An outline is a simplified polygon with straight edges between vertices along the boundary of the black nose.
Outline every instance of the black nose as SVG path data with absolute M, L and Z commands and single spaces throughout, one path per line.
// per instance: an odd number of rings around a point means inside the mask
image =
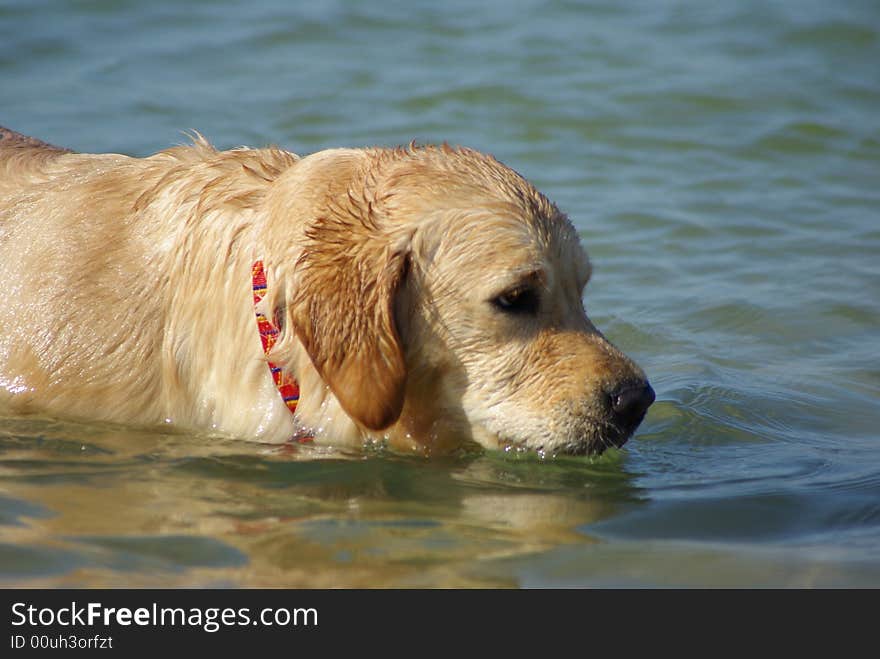
M 655 399 L 655 392 L 649 383 L 645 382 L 637 384 L 627 383 L 617 388 L 611 395 L 611 405 L 616 421 L 622 426 L 633 431 L 639 425 L 648 409 Z

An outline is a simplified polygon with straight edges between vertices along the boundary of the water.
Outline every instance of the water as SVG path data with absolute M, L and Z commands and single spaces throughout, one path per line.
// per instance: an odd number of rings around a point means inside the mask
M 180 131 L 195 127 L 220 147 L 277 143 L 302 154 L 326 147 L 447 140 L 488 151 L 532 180 L 572 217 L 591 255 L 596 272 L 585 296 L 588 312 L 608 336 L 645 366 L 659 397 L 636 437 L 623 449 L 596 459 L 539 460 L 494 454 L 439 460 L 265 445 L 30 417 L 0 419 L 0 582 L 7 585 L 294 586 L 880 586 L 880 5 L 875 2 L 549 2 L 403 2 L 399 3 L 248 1 L 4 0 L 0 5 L 0 124 L 79 150 L 146 154 L 185 140 Z

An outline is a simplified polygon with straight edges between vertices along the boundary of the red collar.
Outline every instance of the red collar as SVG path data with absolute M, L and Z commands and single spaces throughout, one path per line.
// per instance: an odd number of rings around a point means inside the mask
M 256 307 L 265 298 L 267 287 L 267 280 L 262 260 L 258 260 L 253 263 L 252 268 L 253 301 L 255 309 L 255 315 L 264 353 L 267 357 L 278 338 L 279 332 L 277 319 L 274 323 L 268 319 L 265 313 Z M 298 384 L 291 374 L 270 360 L 266 361 L 271 372 L 274 383 L 291 414 L 295 414 L 299 399 L 300 392 Z M 296 436 L 297 441 L 310 441 L 312 437 L 302 437 Z

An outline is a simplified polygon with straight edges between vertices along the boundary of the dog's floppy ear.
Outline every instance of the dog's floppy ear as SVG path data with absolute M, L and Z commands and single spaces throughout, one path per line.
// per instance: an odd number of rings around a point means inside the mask
M 376 224 L 371 204 L 358 200 L 350 193 L 347 200 L 331 204 L 324 215 L 314 220 L 306 231 L 307 242 L 296 265 L 296 289 L 289 292 L 287 316 L 318 372 L 350 416 L 369 430 L 380 430 L 394 423 L 400 415 L 403 404 L 406 375 L 404 352 L 394 315 L 394 300 L 408 266 L 408 241 L 383 234 Z

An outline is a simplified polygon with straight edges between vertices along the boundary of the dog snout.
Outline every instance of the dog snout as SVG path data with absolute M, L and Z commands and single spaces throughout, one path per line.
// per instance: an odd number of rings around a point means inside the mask
M 626 382 L 616 387 L 609 395 L 609 401 L 613 417 L 617 425 L 631 433 L 642 421 L 649 407 L 655 400 L 655 392 L 647 381 L 640 382 Z

